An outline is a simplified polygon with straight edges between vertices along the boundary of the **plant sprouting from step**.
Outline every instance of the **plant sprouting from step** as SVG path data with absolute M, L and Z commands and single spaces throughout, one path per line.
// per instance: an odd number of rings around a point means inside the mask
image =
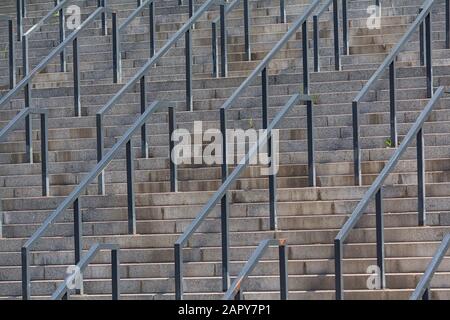
M 313 105 L 314 104 L 318 104 L 319 102 L 319 95 L 312 95 L 311 97 Z
M 391 138 L 387 138 L 385 141 L 385 147 L 388 148 L 394 148 L 394 144 Z

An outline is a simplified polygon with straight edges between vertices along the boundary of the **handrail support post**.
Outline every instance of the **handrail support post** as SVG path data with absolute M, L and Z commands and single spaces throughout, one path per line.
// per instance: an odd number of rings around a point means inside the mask
M 396 101 L 397 100 L 396 93 L 396 86 L 396 80 L 397 82 L 395 61 L 392 61 L 389 67 L 389 90 L 390 98 L 390 138 L 392 143 L 392 147 L 397 148 L 398 144 L 397 125 Z
M 287 249 L 287 245 L 285 244 L 280 244 L 279 247 L 279 259 L 280 281 L 280 299 L 283 300 L 287 300 L 288 298 L 288 266 Z
M 41 172 L 42 180 L 42 194 L 44 197 L 49 196 L 49 187 L 48 164 L 48 117 L 47 113 L 40 113 L 40 121 L 41 125 L 40 129 L 41 133 Z
M 8 20 L 8 46 L 9 68 L 9 89 L 13 89 L 16 83 L 16 69 L 15 50 L 15 44 L 14 37 L 13 22 L 12 20 Z
M 383 191 L 382 186 L 378 192 L 377 192 L 375 197 L 376 207 L 376 238 L 377 264 L 379 272 L 378 277 L 379 275 L 379 282 L 380 286 L 379 289 L 383 289 L 386 288 L 385 265 L 385 257 L 384 234 L 384 214 Z
M 426 218 L 425 199 L 426 195 L 425 194 L 425 165 L 424 146 L 424 142 L 423 129 L 420 129 L 417 134 L 417 163 L 418 185 L 418 222 L 419 226 L 426 226 Z
M 170 175 L 170 188 L 171 192 L 178 192 L 178 180 L 177 165 L 176 161 L 177 161 L 174 151 L 175 146 L 175 142 L 172 138 L 175 130 L 176 130 L 176 120 L 175 109 L 172 105 L 168 108 L 169 128 L 169 153 Z
M 136 219 L 135 204 L 134 181 L 134 163 L 132 145 L 132 140 L 130 139 L 126 144 L 126 156 L 127 178 L 127 195 L 128 217 L 128 234 L 136 234 Z
M 229 201 L 228 192 L 226 192 L 221 200 L 221 228 L 222 250 L 222 288 L 224 292 L 228 290 L 230 282 L 229 267 Z M 222 108 L 220 110 L 220 127 L 222 139 L 222 153 L 221 176 L 221 180 L 223 184 L 228 178 L 227 139 L 227 129 L 226 122 L 227 124 L 226 110 Z
M 221 77 L 227 77 L 228 73 L 227 41 L 227 30 L 226 19 L 225 4 L 221 4 L 220 7 L 220 35 L 221 47 L 220 45 L 221 51 Z

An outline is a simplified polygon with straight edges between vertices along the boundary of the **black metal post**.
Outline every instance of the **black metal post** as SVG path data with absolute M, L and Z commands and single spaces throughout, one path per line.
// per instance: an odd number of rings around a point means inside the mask
M 228 193 L 226 192 L 221 200 L 221 225 L 222 247 L 222 288 L 224 292 L 228 290 L 230 284 L 229 265 L 229 220 L 229 204 Z M 227 143 L 226 110 L 222 108 L 220 110 L 220 127 L 222 138 L 222 154 L 221 177 L 222 183 L 224 183 L 228 177 Z
M 185 53 L 186 75 L 186 110 L 189 111 L 193 111 L 193 107 L 192 84 L 192 33 L 191 35 L 192 29 L 186 31 L 185 36 Z
M 348 17 L 347 4 L 347 0 L 342 0 L 342 10 L 343 30 L 343 54 L 348 56 L 349 52 L 349 26 Z
M 100 114 L 96 114 L 96 126 L 97 148 L 97 163 L 98 163 L 102 160 L 103 156 L 104 146 L 104 139 L 103 135 L 104 135 L 102 123 L 102 115 Z M 103 171 L 99 174 L 98 179 L 98 194 L 101 195 L 105 195 L 104 171 Z
M 333 15 L 334 35 L 334 46 L 335 66 L 335 70 L 339 71 L 341 68 L 341 64 L 339 38 L 339 13 L 338 0 L 333 0 Z
M 111 251 L 111 255 L 112 275 L 112 300 L 119 300 L 120 298 L 120 268 L 119 255 L 119 251 L 118 249 L 114 249 L 112 250 Z
M 251 54 L 250 33 L 250 19 L 249 4 L 248 0 L 244 0 L 244 4 L 243 2 L 244 8 L 244 33 L 245 47 L 246 59 L 247 61 L 251 61 Z
M 170 188 L 171 192 L 178 192 L 178 182 L 177 167 L 175 155 L 173 151 L 175 147 L 175 143 L 172 139 L 173 134 L 176 128 L 176 121 L 175 108 L 172 106 L 168 108 L 169 118 L 169 152 L 170 174 Z
M 425 34 L 426 40 L 425 38 L 426 46 L 426 66 L 427 86 L 427 97 L 430 98 L 433 96 L 433 81 L 432 58 L 432 28 L 431 13 L 430 13 L 426 16 L 425 21 Z
M 98 7 L 102 7 L 105 9 L 102 14 L 101 17 L 102 33 L 103 35 L 107 35 L 108 34 L 107 29 L 107 14 L 106 10 L 107 6 L 107 0 L 98 0 Z
M 280 23 L 286 23 L 286 13 L 285 4 L 285 0 L 280 0 Z
M 73 204 L 74 222 L 74 247 L 75 259 L 74 264 L 76 265 L 80 262 L 82 254 L 82 233 L 83 235 L 82 228 L 82 212 L 81 214 L 79 199 L 76 199 Z M 79 294 L 83 294 L 83 288 L 77 288 L 76 293 Z
M 386 287 L 385 266 L 385 261 L 384 263 L 385 258 L 384 237 L 384 215 L 383 192 L 383 188 L 381 188 L 376 194 L 375 200 L 376 204 L 376 231 L 377 263 L 380 273 L 379 272 L 380 280 L 380 289 L 384 289 Z
M 398 145 L 397 124 L 396 109 L 396 80 L 397 82 L 395 61 L 392 61 L 389 68 L 389 77 L 390 99 L 390 135 L 392 146 L 396 148 Z
M 418 220 L 419 226 L 426 226 L 426 220 L 425 199 L 426 195 L 425 194 L 425 167 L 424 146 L 424 142 L 423 129 L 420 129 L 417 134 L 417 159 L 418 181 Z
M 446 25 L 445 23 L 446 29 L 446 48 L 449 49 L 450 47 L 450 0 L 446 0 L 445 12 L 446 20 Z
M 261 76 L 262 94 L 262 129 L 266 130 L 268 126 L 269 122 L 268 116 L 269 100 L 269 77 L 267 67 L 262 70 Z M 276 193 L 276 178 L 274 174 L 269 173 L 269 197 L 270 219 L 270 230 L 277 230 Z M 267 140 L 268 159 L 272 162 L 272 157 L 276 155 L 272 155 L 272 138 L 269 134 Z
M 342 263 L 343 255 L 343 247 L 341 241 L 335 238 L 334 243 L 334 247 L 335 269 L 335 295 L 336 300 L 342 300 L 344 299 L 343 282 L 343 261 Z
M 48 117 L 47 113 L 43 113 L 40 115 L 41 131 L 41 160 L 42 182 L 42 194 L 44 197 L 49 196 L 49 187 L 48 164 Z
M 174 247 L 175 271 L 175 299 L 178 300 L 182 300 L 183 298 L 183 290 L 184 292 L 182 280 L 183 282 L 183 263 L 182 252 L 182 248 L 177 242 Z
M 140 80 L 140 105 L 141 113 L 142 115 L 145 111 L 148 103 L 147 94 L 146 95 L 147 89 L 146 78 L 144 75 Z M 147 134 L 147 125 L 148 124 L 144 123 L 141 128 L 141 154 L 142 158 L 149 158 L 149 148 Z
M 64 10 L 65 9 L 61 8 L 58 13 L 59 19 L 59 37 L 60 43 L 63 43 L 65 39 L 65 19 Z M 61 72 L 66 72 L 65 54 L 65 50 L 64 48 L 60 54 L 60 68 Z M 62 0 L 57 0 L 57 4 Z
M 80 88 L 80 84 L 79 53 L 79 49 L 78 38 L 73 39 L 73 71 L 74 93 L 74 113 L 76 117 L 80 117 L 81 115 L 81 103 Z
M 27 15 L 27 7 L 26 9 L 27 5 L 26 0 L 21 0 L 22 2 L 22 7 L 21 5 L 22 11 L 22 16 L 24 19 Z
M 219 62 L 218 61 L 218 52 L 217 33 L 217 26 L 215 22 L 212 22 L 211 36 L 212 40 L 212 76 L 214 77 L 218 77 Z
M 25 130 L 26 150 L 26 154 L 27 160 L 31 165 L 33 162 L 33 148 L 32 125 L 32 120 L 31 115 L 27 115 L 25 121 Z M 22 36 L 22 49 L 23 69 L 24 77 L 28 76 L 29 69 L 28 40 L 26 36 Z M 31 107 L 31 86 L 28 82 L 24 89 L 25 101 L 25 107 L 27 108 Z
M 136 220 L 135 205 L 134 182 L 134 161 L 132 151 L 132 146 L 131 140 L 126 143 L 126 156 L 127 178 L 127 192 L 128 214 L 128 230 L 129 234 L 136 234 Z
M 359 117 L 358 102 L 353 100 L 352 107 L 352 111 L 353 133 L 353 140 L 354 162 L 354 182 L 357 187 L 362 185 L 361 162 L 361 152 L 359 142 L 359 136 L 360 132 L 359 123 Z
M 310 187 L 316 187 L 316 179 L 315 156 L 315 148 L 314 125 L 314 115 L 313 102 L 309 100 L 306 102 L 307 112 L 307 130 L 308 142 L 307 140 L 308 146 L 308 179 Z
M 288 298 L 288 268 L 287 249 L 287 245 L 284 244 L 279 246 L 279 259 L 280 281 L 280 299 L 283 300 L 287 300 Z
M 9 71 L 9 88 L 12 89 L 15 87 L 16 81 L 16 74 L 15 53 L 15 44 L 14 37 L 13 22 L 12 20 L 8 20 L 8 43 Z
M 308 55 L 308 39 L 307 22 L 305 21 L 302 26 L 302 41 L 303 61 L 303 90 L 304 88 L 303 93 L 305 94 L 309 94 L 309 76 Z
M 425 65 L 425 50 L 426 52 L 425 45 L 425 30 L 424 26 L 425 22 L 422 22 L 419 27 L 419 51 L 420 65 L 423 66 Z M 419 14 L 422 12 L 422 8 L 419 9 Z
M 113 61 L 113 82 L 116 83 L 120 83 L 122 78 L 122 68 L 120 38 L 118 23 L 117 17 L 117 13 L 113 12 L 112 15 L 112 33 Z
M 227 30 L 226 21 L 225 8 L 225 4 L 221 4 L 220 7 L 220 23 L 221 55 L 221 77 L 227 77 L 228 73 L 228 68 L 227 47 Z
M 430 290 L 428 287 L 423 294 L 422 296 L 422 300 L 425 300 L 426 301 L 430 300 L 431 296 L 430 298 Z
M 320 59 L 319 45 L 320 37 L 319 22 L 319 18 L 316 14 L 313 17 L 313 36 L 314 66 L 314 72 L 319 72 L 320 70 L 320 63 L 319 59 Z
M 156 44 L 155 46 L 156 39 L 156 35 L 155 16 L 155 7 L 154 2 L 151 2 L 149 6 L 149 21 L 150 41 L 150 57 L 154 56 L 156 52 Z
M 25 300 L 30 300 L 31 296 L 31 288 L 30 277 L 29 252 L 28 248 L 22 247 L 21 250 L 22 273 L 22 299 Z
M 22 8 L 22 1 L 20 0 L 16 0 L 16 8 L 17 14 L 16 12 L 17 34 L 17 41 L 21 41 L 22 40 L 23 32 L 23 27 Z

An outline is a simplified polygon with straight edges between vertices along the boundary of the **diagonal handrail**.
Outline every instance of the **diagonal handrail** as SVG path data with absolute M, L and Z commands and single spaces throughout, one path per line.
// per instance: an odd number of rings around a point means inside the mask
M 340 300 L 344 297 L 343 274 L 343 246 L 350 233 L 363 215 L 373 198 L 376 198 L 376 231 L 377 253 L 377 265 L 379 269 L 379 274 L 381 287 L 385 288 L 384 247 L 383 203 L 383 186 L 385 181 L 395 168 L 401 157 L 415 140 L 417 143 L 418 193 L 418 215 L 419 225 L 423 225 L 425 221 L 425 169 L 423 125 L 426 121 L 444 93 L 444 87 L 439 87 L 421 113 L 403 140 L 402 143 L 392 156 L 389 161 L 375 180 L 356 207 L 350 217 L 345 223 L 334 240 L 335 254 L 335 281 L 336 299 Z
M 299 100 L 304 101 L 310 101 L 312 97 L 298 94 L 294 94 L 265 130 L 265 134 L 251 147 L 249 151 L 240 162 L 238 166 L 233 171 L 223 182 L 219 188 L 204 206 L 195 219 L 177 240 L 174 246 L 175 258 L 175 281 L 176 299 L 183 299 L 183 259 L 182 252 L 183 248 L 191 237 L 196 232 L 203 222 L 211 213 L 215 207 L 226 195 L 233 183 L 238 179 L 240 175 L 248 166 L 250 161 L 265 144 L 271 145 L 273 131 L 290 110 L 296 105 Z M 229 276 L 228 271 L 228 233 L 227 228 L 222 231 L 222 252 L 223 256 L 222 267 L 222 273 L 223 287 L 225 291 L 228 289 Z M 226 214 L 221 217 L 222 228 L 228 224 L 228 209 Z M 221 145 L 225 145 L 224 140 Z
M 227 45 L 226 16 L 236 8 L 239 4 L 243 3 L 244 27 L 244 36 L 246 60 L 251 61 L 250 25 L 249 0 L 235 0 L 227 5 L 220 5 L 220 15 L 212 21 L 211 25 L 212 39 L 211 43 L 212 49 L 212 64 L 213 68 L 212 75 L 215 77 L 219 77 L 219 71 L 217 31 L 217 27 L 220 23 L 220 44 L 221 54 L 220 77 L 226 77 L 228 73 Z M 286 23 L 286 13 L 285 0 L 279 0 L 280 14 L 280 23 Z
M 445 256 L 450 247 L 450 232 L 444 236 L 444 237 L 441 243 L 432 259 L 429 264 L 425 272 L 421 278 L 415 290 L 411 296 L 409 300 L 421 300 L 419 299 L 430 300 L 430 284 L 432 280 L 434 275 Z
M 409 27 L 401 39 L 396 45 L 364 86 L 355 97 L 352 102 L 353 136 L 354 170 L 354 175 L 355 185 L 362 185 L 361 160 L 360 134 L 359 115 L 359 105 L 363 99 L 381 76 L 389 69 L 390 112 L 390 138 L 393 147 L 397 147 L 398 143 L 396 109 L 396 59 L 405 46 L 419 28 L 420 42 L 420 48 L 421 66 L 425 65 L 426 71 L 426 80 L 427 98 L 431 98 L 433 91 L 432 51 L 432 34 L 431 11 L 437 0 L 427 0 L 421 5 L 420 12 L 413 23 Z M 449 5 L 450 1 L 446 1 L 446 11 L 449 12 Z M 450 33 L 450 29 L 446 28 L 447 38 Z M 449 15 L 446 15 L 446 19 L 449 19 Z
M 243 292 L 242 285 L 257 265 L 260 260 L 269 247 L 274 246 L 278 246 L 279 250 L 279 263 L 280 285 L 280 300 L 288 300 L 288 281 L 287 254 L 286 256 L 287 248 L 287 241 L 284 239 L 268 239 L 262 241 L 256 249 L 230 287 L 223 297 L 224 300 L 243 300 Z
M 22 268 L 22 295 L 24 300 L 30 299 L 30 288 L 31 284 L 30 279 L 30 251 L 34 245 L 68 208 L 72 205 L 74 210 L 75 250 L 75 262 L 78 263 L 81 256 L 81 246 L 82 242 L 81 235 L 81 216 L 79 198 L 90 184 L 111 162 L 126 144 L 127 178 L 128 202 L 128 220 L 129 228 L 135 230 L 136 226 L 136 218 L 134 208 L 133 169 L 133 160 L 131 144 L 131 139 L 134 135 L 145 123 L 152 114 L 164 106 L 168 107 L 166 103 L 158 101 L 154 101 L 108 152 L 105 156 L 83 179 L 80 183 L 59 205 L 45 220 L 42 224 L 21 248 Z M 170 114 L 173 114 L 173 107 L 169 107 Z M 171 127 L 175 127 L 172 123 Z
M 65 280 L 55 291 L 51 296 L 51 300 L 68 300 L 70 296 L 70 289 L 71 284 L 81 285 L 77 281 L 77 277 L 82 277 L 83 272 L 88 266 L 100 251 L 108 250 L 111 251 L 111 265 L 112 273 L 111 271 L 112 285 L 112 300 L 119 300 L 120 296 L 120 280 L 119 245 L 115 244 L 104 244 L 98 243 L 93 245 L 74 268 L 74 273 L 65 279 Z

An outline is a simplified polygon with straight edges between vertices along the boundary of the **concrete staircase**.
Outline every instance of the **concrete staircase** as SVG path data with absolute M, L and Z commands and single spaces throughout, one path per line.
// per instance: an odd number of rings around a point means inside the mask
M 415 18 L 422 0 L 383 0 L 382 29 L 368 31 L 366 9 L 373 1 L 351 0 L 349 4 L 350 34 L 350 55 L 342 57 L 343 71 L 334 71 L 331 13 L 324 14 L 321 20 L 321 73 L 311 73 L 311 90 L 315 105 L 317 188 L 307 188 L 307 152 L 305 106 L 297 106 L 284 121 L 280 134 L 280 169 L 278 177 L 278 232 L 269 231 L 268 196 L 268 178 L 259 176 L 259 167 L 249 167 L 230 193 L 231 275 L 236 276 L 260 240 L 273 237 L 288 239 L 290 299 L 334 299 L 334 264 L 333 239 L 367 189 L 395 150 L 385 147 L 389 133 L 389 95 L 387 79 L 382 79 L 361 106 L 363 173 L 363 187 L 353 187 L 353 167 L 351 101 Z M 49 109 L 50 198 L 40 196 L 39 131 L 34 132 L 36 165 L 24 163 L 24 130 L 16 130 L 0 147 L 0 194 L 3 210 L 3 236 L 0 240 L 0 299 L 21 298 L 21 246 L 96 163 L 95 114 L 123 84 L 112 84 L 111 36 L 101 36 L 99 21 L 87 30 L 81 39 L 82 117 L 73 117 L 71 49 L 67 50 L 68 71 L 60 74 L 57 60 L 33 81 L 33 106 Z M 179 193 L 169 193 L 169 170 L 167 112 L 160 112 L 149 121 L 150 159 L 140 159 L 138 136 L 134 138 L 137 220 L 138 235 L 127 235 L 127 212 L 125 154 L 113 161 L 106 172 L 106 196 L 97 196 L 97 184 L 92 184 L 82 198 L 84 249 L 97 242 L 120 244 L 122 299 L 174 299 L 173 245 L 220 184 L 220 167 L 188 164 L 179 168 Z M 370 207 L 346 245 L 344 263 L 346 299 L 403 299 L 409 297 L 444 234 L 450 230 L 450 149 L 448 97 L 444 99 L 425 126 L 428 227 L 417 227 L 415 149 L 409 150 L 385 188 L 387 290 L 369 290 L 367 267 L 376 264 L 374 207 Z M 178 127 L 191 129 L 194 121 L 203 121 L 203 128 L 219 128 L 219 108 L 287 30 L 289 26 L 278 22 L 278 0 L 251 1 L 252 23 L 252 62 L 244 59 L 242 7 L 229 14 L 229 77 L 225 79 L 212 78 L 210 21 L 218 15 L 217 6 L 198 22 L 193 33 L 194 63 L 194 112 L 185 112 L 184 83 L 184 41 L 179 41 L 148 75 L 148 100 L 165 100 L 176 107 Z M 193 237 L 184 251 L 186 299 L 221 299 L 221 259 L 219 207 Z M 66 216 L 51 228 L 32 251 L 32 298 L 47 299 L 64 278 L 66 268 L 74 262 L 72 213 L 69 209 Z M 400 56 L 398 66 L 398 129 L 401 140 L 426 103 L 425 70 L 419 64 L 417 36 Z M 291 95 L 298 92 L 301 85 L 301 35 L 300 31 L 270 65 L 270 118 L 274 116 Z M 149 57 L 148 15 L 147 11 L 128 28 L 122 39 L 124 84 Z M 276 251 L 270 249 L 245 286 L 245 299 L 278 299 L 278 265 Z M 137 89 L 128 93 L 106 118 L 106 148 L 111 147 L 139 115 L 139 93 Z M 445 49 L 443 2 L 439 2 L 433 12 L 433 51 L 435 86 L 450 84 L 450 52 Z M 230 126 L 243 129 L 261 126 L 261 88 L 255 82 L 229 112 Z M 156 0 L 157 51 L 188 18 L 186 5 L 179 7 L 176 0 Z M 80 299 L 108 299 L 110 295 L 110 270 L 108 253 L 100 254 L 84 275 L 84 295 L 72 297 Z M 57 23 L 44 27 L 30 39 L 30 61 L 33 67 L 58 43 Z M 450 299 L 450 259 L 445 259 L 433 283 L 432 299 Z M 54 4 L 48 0 L 29 0 L 27 29 L 38 21 Z M 112 11 L 117 11 L 122 20 L 136 7 L 136 0 L 108 0 Z M 0 111 L 1 128 L 24 106 L 20 96 Z M 292 22 L 306 7 L 308 0 L 287 0 L 288 22 Z M 72 1 L 81 7 L 84 18 L 95 9 L 96 0 Z M 7 83 L 7 60 L 0 55 L 1 84 Z M 4 1 L 0 6 L 1 14 L 14 14 L 13 1 Z M 7 40 L 6 24 L 0 24 L 0 38 Z M 22 62 L 17 51 L 18 65 Z

